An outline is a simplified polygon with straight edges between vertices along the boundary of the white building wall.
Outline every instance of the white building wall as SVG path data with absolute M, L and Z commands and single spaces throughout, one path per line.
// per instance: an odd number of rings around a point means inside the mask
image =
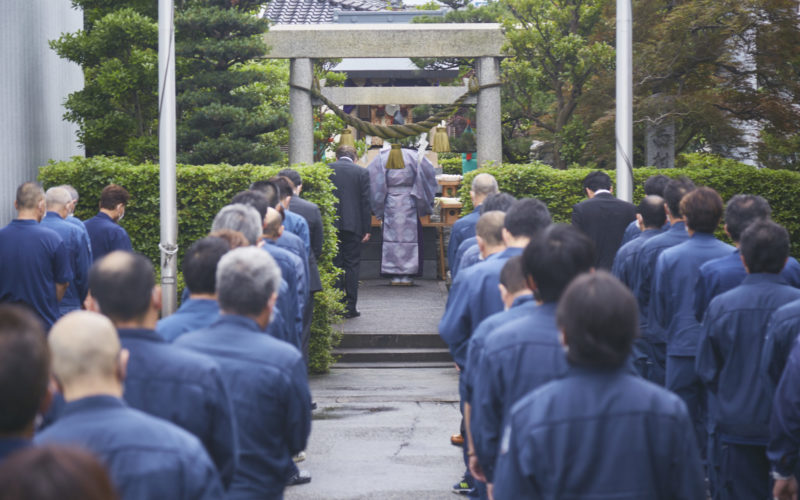
M 2 15 L 0 19 L 0 130 L 0 225 L 5 225 L 15 216 L 14 203 L 16 187 L 23 182 L 37 179 L 38 167 L 46 164 L 50 159 L 63 160 L 84 153 L 77 142 L 77 126 L 61 119 L 65 111 L 63 104 L 68 94 L 83 88 L 83 75 L 80 66 L 59 58 L 49 46 L 47 41 L 57 39 L 63 32 L 74 32 L 83 28 L 83 16 L 81 11 L 72 8 L 70 0 L 28 0 L 22 1 L 2 0 Z

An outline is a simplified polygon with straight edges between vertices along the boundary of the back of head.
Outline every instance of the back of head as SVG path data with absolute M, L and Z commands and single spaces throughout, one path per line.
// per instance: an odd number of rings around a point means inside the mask
M 100 198 L 100 208 L 103 209 L 113 210 L 120 204 L 127 205 L 131 196 L 126 189 L 120 186 L 113 184 L 107 186 L 102 190 Z
M 303 183 L 301 175 L 295 169 L 283 169 L 279 172 L 279 176 L 287 177 L 292 183 L 296 187 L 302 186 Z
M 583 189 L 588 189 L 592 191 L 596 191 L 602 189 L 607 190 L 611 190 L 611 179 L 608 174 L 602 171 L 592 171 L 584 179 L 582 185 Z
M 251 245 L 257 244 L 261 237 L 263 220 L 256 209 L 249 205 L 239 204 L 232 204 L 222 208 L 215 217 L 213 222 L 211 231 L 215 232 L 223 229 L 227 229 L 240 232 L 245 236 Z
M 253 190 L 248 190 L 246 191 L 242 191 L 236 194 L 231 200 L 231 204 L 242 204 L 251 206 L 257 210 L 262 221 L 265 217 L 268 206 L 268 202 L 265 196 L 260 192 Z
M 479 197 L 484 196 L 484 197 L 498 192 L 499 190 L 496 179 L 491 174 L 481 173 L 474 177 L 471 184 L 471 191 L 474 195 Z
M 656 195 L 660 197 L 663 197 L 665 186 L 669 182 L 670 178 L 664 175 L 655 175 L 649 177 L 644 184 L 644 191 L 646 195 Z
M 16 205 L 19 210 L 28 210 L 35 209 L 44 198 L 44 192 L 42 188 L 38 183 L 32 182 L 26 182 L 18 186 L 16 193 Z
M 228 244 L 229 249 L 233 249 L 250 245 L 250 243 L 245 236 L 241 232 L 229 229 L 221 229 L 211 232 L 208 236 L 222 239 Z
M 69 193 L 71 197 L 72 201 L 77 201 L 79 198 L 79 194 L 77 191 L 73 186 L 69 185 L 61 185 L 57 187 L 66 189 Z
M 747 194 L 737 194 L 728 201 L 725 211 L 725 222 L 727 230 L 734 242 L 738 242 L 744 230 L 751 224 L 757 221 L 769 219 L 771 215 L 771 208 L 767 200 L 760 196 Z
M 589 271 L 595 263 L 595 247 L 593 241 L 582 232 L 570 225 L 558 224 L 550 227 L 529 243 L 523 253 L 525 274 L 531 277 L 535 283 L 538 296 L 543 302 L 554 302 L 558 301 L 567 285 L 578 275 Z
M 514 237 L 525 237 L 532 238 L 537 233 L 547 228 L 552 222 L 551 217 L 546 205 L 538 199 L 532 198 L 524 198 L 514 202 L 511 207 L 507 210 L 504 224 L 507 231 Z
M 257 181 L 251 184 L 250 190 L 256 191 L 262 194 L 265 198 L 269 207 L 276 207 L 280 201 L 279 196 L 279 189 L 273 182 L 266 180 L 260 180 L 262 181 Z
M 264 234 L 268 239 L 275 239 L 280 237 L 280 230 L 283 220 L 281 213 L 277 210 L 273 208 L 269 208 L 265 219 Z
M 337 148 L 335 152 L 336 158 L 339 159 L 346 157 L 350 159 L 354 162 L 357 160 L 358 156 L 357 150 L 352 146 L 346 145 L 342 145 Z
M 785 228 L 780 225 L 768 220 L 760 220 L 748 226 L 742 234 L 740 248 L 741 254 L 750 273 L 770 273 L 777 274 L 782 271 L 790 252 L 790 240 L 789 235 Z
M 636 300 L 627 287 L 606 271 L 598 271 L 581 275 L 571 282 L 565 291 L 559 303 L 557 311 L 557 323 L 564 336 L 568 346 L 567 359 L 572 365 L 610 369 L 622 367 L 631 351 L 631 346 L 638 333 L 638 310 Z
M 217 265 L 222 256 L 229 251 L 230 247 L 229 243 L 223 239 L 209 236 L 201 239 L 192 244 L 186 252 L 184 257 L 182 269 L 186 285 L 192 293 L 201 294 L 214 294 L 216 289 L 216 273 Z
M 648 195 L 642 199 L 637 208 L 637 211 L 642 217 L 645 228 L 660 228 L 666 223 L 666 213 L 664 209 L 664 200 L 661 196 L 655 195 Z
M 293 195 L 293 187 L 288 178 L 279 176 L 275 176 L 269 179 L 278 189 L 278 193 L 281 200 L 282 200 Z
M 109 318 L 115 323 L 140 320 L 144 317 L 149 310 L 155 281 L 153 264 L 141 254 L 119 251 L 114 251 L 93 264 L 89 272 L 89 287 L 93 298 L 97 303 L 101 313 Z
M 248 316 L 258 316 L 263 311 L 272 295 L 278 291 L 280 285 L 281 275 L 280 270 L 272 257 L 264 250 L 253 247 L 234 249 L 224 255 L 217 266 L 217 290 L 219 306 L 227 313 Z
M 529 290 L 525 278 L 523 257 L 518 255 L 519 256 L 514 256 L 507 260 L 501 271 L 500 278 L 500 282 L 505 288 L 509 294 L 515 294 L 524 290 Z
M 516 200 L 513 196 L 507 193 L 495 193 L 487 196 L 481 205 L 481 213 L 489 211 L 497 211 L 506 212 Z
M 687 194 L 681 201 L 680 206 L 680 210 L 686 221 L 686 226 L 693 231 L 703 233 L 713 233 L 719 225 L 723 210 L 723 202 L 719 195 L 714 189 L 706 187 L 700 187 Z
M 680 203 L 682 199 L 686 194 L 695 189 L 694 183 L 686 177 L 681 177 L 676 179 L 672 179 L 665 185 L 663 198 L 664 198 L 668 208 L 673 217 L 680 217 Z
M 480 237 L 488 246 L 493 247 L 503 244 L 502 231 L 504 225 L 505 213 L 498 211 L 489 211 L 482 214 L 476 224 L 476 236 Z
M 18 306 L 0 305 L 0 410 L 0 435 L 18 435 L 33 423 L 41 404 L 47 393 L 50 370 L 50 356 L 43 328 L 39 320 L 30 312 Z
M 55 323 L 50 332 L 48 339 L 52 355 L 52 366 L 53 374 L 66 391 L 84 385 L 92 387 L 118 379 L 118 359 L 121 347 L 117 332 L 110 320 L 102 315 L 87 311 L 74 311 L 64 316 Z
M 48 211 L 58 211 L 64 208 L 72 201 L 72 197 L 66 189 L 59 187 L 53 187 L 48 189 L 45 195 L 45 202 Z
M 90 453 L 77 447 L 72 447 L 57 445 L 47 445 L 28 448 L 15 453 L 5 461 L 0 468 L 0 500 L 114 500 L 118 498 L 106 468 Z

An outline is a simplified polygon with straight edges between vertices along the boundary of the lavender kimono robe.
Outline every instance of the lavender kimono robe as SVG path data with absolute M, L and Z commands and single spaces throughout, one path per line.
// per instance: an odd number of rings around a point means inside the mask
M 368 166 L 371 194 L 370 198 L 371 208 L 376 217 L 383 221 L 383 238 L 381 268 L 381 273 L 391 275 L 414 275 L 420 273 L 420 242 L 419 217 L 430 214 L 437 187 L 433 165 L 424 157 L 420 165 L 417 164 L 417 152 L 403 148 L 402 152 L 406 168 L 386 171 L 385 166 L 390 150 L 383 150 Z

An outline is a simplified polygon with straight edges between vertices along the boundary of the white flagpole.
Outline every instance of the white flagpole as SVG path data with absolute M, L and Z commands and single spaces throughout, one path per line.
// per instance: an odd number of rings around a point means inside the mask
M 617 197 L 626 201 L 632 201 L 633 185 L 633 102 L 632 63 L 632 9 L 631 0 L 617 0 L 616 47 L 616 175 L 617 179 L 616 190 Z

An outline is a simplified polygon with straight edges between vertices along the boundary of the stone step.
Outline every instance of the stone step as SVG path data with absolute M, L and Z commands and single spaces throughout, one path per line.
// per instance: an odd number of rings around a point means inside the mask
M 443 348 L 396 348 L 392 349 L 380 348 L 337 348 L 332 352 L 338 359 L 340 363 L 424 363 L 431 362 L 452 363 L 452 359 L 448 350 Z
M 438 334 L 400 333 L 344 333 L 339 348 L 382 348 L 386 349 L 399 348 L 433 348 L 446 349 L 447 346 Z
M 330 367 L 332 370 L 341 369 L 400 369 L 423 368 L 454 368 L 453 361 L 443 361 L 441 362 L 338 362 Z

